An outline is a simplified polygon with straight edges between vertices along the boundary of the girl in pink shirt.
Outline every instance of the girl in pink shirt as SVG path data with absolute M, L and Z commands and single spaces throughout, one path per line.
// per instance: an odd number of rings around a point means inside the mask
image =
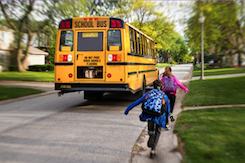
M 162 75 L 161 81 L 163 81 L 164 85 L 163 90 L 168 97 L 170 101 L 170 106 L 171 110 L 170 112 L 170 116 L 169 116 L 172 122 L 175 120 L 173 117 L 172 113 L 174 108 L 174 103 L 175 103 L 177 87 L 179 86 L 182 89 L 187 93 L 188 93 L 188 88 L 187 88 L 181 84 L 181 82 L 172 74 L 172 70 L 169 66 L 165 68 L 165 72 Z M 166 117 L 166 124 L 167 129 L 170 129 L 168 122 L 168 117 Z

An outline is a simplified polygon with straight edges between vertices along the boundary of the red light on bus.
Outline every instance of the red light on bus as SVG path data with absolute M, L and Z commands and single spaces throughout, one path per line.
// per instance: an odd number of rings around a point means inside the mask
M 71 78 L 73 76 L 70 72 L 69 77 Z
M 114 54 L 112 56 L 112 61 L 117 61 L 117 56 L 118 55 Z
M 68 57 L 68 55 L 63 55 L 63 61 L 67 61 Z
M 110 28 L 122 28 L 123 27 L 122 22 L 122 20 L 112 19 L 111 18 L 110 24 Z
M 116 28 L 116 20 L 111 20 L 111 28 Z
M 93 19 L 97 21 L 99 19 L 97 18 Z
M 65 20 L 61 22 L 60 25 L 60 29 L 64 29 L 71 28 L 72 20 Z
M 87 21 L 87 18 L 84 18 L 85 21 Z
M 111 78 L 111 74 L 110 73 L 106 75 L 108 76 L 106 77 Z
M 116 22 L 118 28 L 121 28 L 122 26 L 120 21 L 118 19 Z
M 94 20 L 91 18 L 89 18 L 89 20 Z

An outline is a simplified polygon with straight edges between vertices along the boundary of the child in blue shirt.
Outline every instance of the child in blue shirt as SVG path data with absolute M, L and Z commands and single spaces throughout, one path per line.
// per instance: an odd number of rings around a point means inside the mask
M 163 94 L 165 102 L 165 113 L 163 113 L 163 115 L 158 116 L 154 116 L 143 113 L 140 115 L 140 119 L 143 121 L 147 121 L 148 123 L 148 135 L 149 133 L 148 147 L 152 147 L 151 148 L 150 156 L 152 159 L 155 154 L 155 149 L 159 139 L 161 132 L 161 127 L 164 128 L 166 128 L 166 113 L 168 118 L 169 114 L 170 114 L 170 105 L 169 100 L 166 94 L 164 92 Z M 124 113 L 125 115 L 129 114 L 127 113 L 136 106 L 143 102 L 149 92 L 147 92 L 139 99 L 134 102 L 128 106 Z M 163 82 L 160 80 L 158 79 L 153 82 L 153 87 L 159 91 L 161 91 L 163 87 Z

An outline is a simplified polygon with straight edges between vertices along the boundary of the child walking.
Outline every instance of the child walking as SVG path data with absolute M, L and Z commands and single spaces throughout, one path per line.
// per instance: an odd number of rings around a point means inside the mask
M 172 74 L 172 70 L 169 66 L 165 68 L 165 72 L 162 75 L 161 81 L 164 83 L 164 86 L 162 90 L 163 90 L 168 97 L 170 101 L 170 114 L 169 116 L 172 122 L 175 121 L 175 120 L 172 114 L 173 112 L 175 102 L 176 98 L 176 93 L 178 85 L 181 89 L 183 89 L 187 94 L 188 92 L 188 88 L 187 88 L 181 84 L 181 82 Z M 166 128 L 168 131 L 171 127 L 169 126 L 169 122 L 167 116 L 166 119 Z
M 170 112 L 170 104 L 167 95 L 162 92 L 163 86 L 163 82 L 160 80 L 158 79 L 154 81 L 153 84 L 154 89 L 151 91 L 146 93 L 139 99 L 134 102 L 128 106 L 124 113 L 125 115 L 129 114 L 127 113 L 136 106 L 143 102 L 148 98 L 149 94 L 153 92 L 153 93 L 160 94 L 160 96 L 163 100 L 160 102 L 163 103 L 164 101 L 164 107 L 161 107 L 161 113 L 164 113 L 161 115 L 157 116 L 143 111 L 141 115 L 140 116 L 140 120 L 143 121 L 147 121 L 148 123 L 148 132 L 149 136 L 148 145 L 151 149 L 150 156 L 150 158 L 153 158 L 155 155 L 155 149 L 157 145 L 161 132 L 161 127 L 164 128 L 166 128 L 166 116 L 167 118 Z

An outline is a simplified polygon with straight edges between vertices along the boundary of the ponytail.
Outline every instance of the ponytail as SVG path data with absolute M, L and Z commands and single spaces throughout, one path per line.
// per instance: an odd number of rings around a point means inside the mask
M 164 71 L 163 76 L 167 76 L 168 77 L 173 76 L 174 77 L 173 73 L 172 75 L 172 71 L 171 66 L 170 68 L 169 66 L 165 68 L 165 73 Z

